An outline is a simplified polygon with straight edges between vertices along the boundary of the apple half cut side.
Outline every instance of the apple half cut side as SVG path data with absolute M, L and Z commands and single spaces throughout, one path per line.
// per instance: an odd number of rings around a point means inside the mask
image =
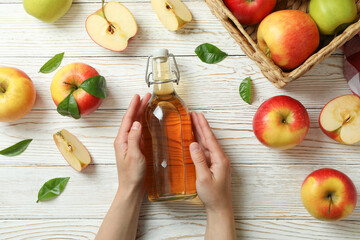
M 331 138 L 339 142 L 347 144 L 352 144 L 356 143 L 360 141 L 360 98 L 355 95 L 345 95 L 334 99 L 327 103 L 323 109 L 320 114 L 319 121 L 320 126 L 323 132 Z
M 131 12 L 123 5 L 117 2 L 108 2 L 104 7 L 104 11 L 100 9 L 88 17 L 85 24 L 87 32 L 93 41 L 99 45 L 107 49 L 114 51 L 122 51 L 127 48 L 129 39 L 136 35 L 137 31 L 137 24 L 135 19 Z
M 81 171 L 91 163 L 91 157 L 89 153 L 85 147 L 76 137 L 66 130 L 62 129 L 54 134 L 53 136 L 55 143 L 59 150 L 62 154 L 65 159 L 69 164 L 72 167 L 77 171 Z
M 159 19 L 166 28 L 171 31 L 175 31 L 181 28 L 191 21 L 192 19 L 192 15 L 191 13 L 185 4 L 179 0 L 151 0 L 152 6 L 156 13 Z

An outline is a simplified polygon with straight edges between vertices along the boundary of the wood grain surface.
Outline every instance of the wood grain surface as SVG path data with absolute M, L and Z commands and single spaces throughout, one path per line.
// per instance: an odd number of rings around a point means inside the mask
M 360 211 L 358 207 L 347 220 L 334 223 L 321 222 L 312 218 L 303 207 L 300 197 L 300 187 L 306 176 L 314 170 L 324 167 L 332 167 L 346 173 L 360 189 L 359 145 L 348 146 L 337 143 L 325 136 L 319 128 L 318 119 L 322 106 L 335 97 L 350 93 L 342 72 L 343 55 L 339 50 L 314 69 L 282 90 L 276 89 L 261 73 L 257 66 L 246 57 L 218 20 L 212 15 L 204 2 L 197 0 L 184 1 L 194 15 L 194 21 L 176 33 L 167 31 L 158 20 L 149 1 L 136 0 L 121 2 L 132 11 L 139 25 L 139 31 L 124 53 L 111 52 L 96 45 L 87 35 L 84 24 L 86 17 L 102 6 L 99 0 L 76 0 L 68 14 L 54 24 L 46 24 L 26 14 L 20 0 L 0 0 L 0 65 L 16 67 L 26 72 L 33 80 L 37 90 L 37 99 L 33 111 L 23 119 L 13 123 L 0 123 L 0 150 L 25 138 L 35 138 L 28 149 L 20 156 L 9 158 L 0 155 L 0 240 L 49 239 L 93 239 L 112 200 L 117 186 L 117 177 L 113 143 L 123 115 L 132 96 L 136 93 L 143 95 L 149 90 L 144 82 L 146 58 L 156 48 L 168 48 L 176 55 L 182 76 L 180 84 L 176 89 L 192 111 L 203 112 L 208 119 L 221 145 L 231 160 L 233 201 L 238 239 L 360 239 Z M 45 74 L 38 73 L 40 68 L 51 56 L 64 51 L 66 55 L 61 66 L 74 62 L 84 62 L 96 68 L 107 80 L 110 95 L 96 112 L 79 120 L 62 117 L 57 112 L 50 93 L 50 83 L 55 73 Z M 275 151 L 262 146 L 255 137 L 252 130 L 252 119 L 258 106 L 268 98 L 281 94 L 289 95 L 301 101 L 308 110 L 310 117 L 310 130 L 304 142 L 295 148 L 287 151 Z M 138 231 L 138 239 L 203 239 L 206 223 L 206 214 L 199 198 L 189 202 L 161 203 L 150 203 L 145 199 L 142 209 Z M 52 134 L 64 127 L 81 140 L 92 155 L 93 163 L 81 173 L 75 172 L 66 162 L 58 151 L 52 139 Z M 47 202 L 35 203 L 38 191 L 42 184 L 50 178 L 70 176 L 69 183 L 60 197 Z M 204 42 L 210 42 L 229 54 L 228 58 L 216 65 L 208 65 L 199 61 L 194 52 L 195 47 Z M 238 89 L 240 81 L 251 75 L 253 91 L 252 105 L 248 105 L 240 99 Z
M 354 236 L 360 235 L 359 224 L 354 221 L 349 222 L 327 223 L 323 224 L 312 220 L 236 220 L 236 226 L 238 239 L 280 239 L 284 240 L 291 239 L 297 239 L 316 240 L 321 239 L 325 240 L 330 239 L 355 239 Z M 54 239 L 58 240 L 63 239 L 91 240 L 95 237 L 98 227 L 101 223 L 100 219 L 64 219 L 60 220 L 5 220 L 0 227 L 0 237 L 2 240 L 23 239 Z M 199 240 L 203 239 L 205 225 L 203 221 L 199 220 L 154 220 L 152 221 L 142 220 L 138 223 L 140 227 L 137 234 L 138 240 L 151 239 L 165 240 L 178 239 L 189 240 L 187 239 Z

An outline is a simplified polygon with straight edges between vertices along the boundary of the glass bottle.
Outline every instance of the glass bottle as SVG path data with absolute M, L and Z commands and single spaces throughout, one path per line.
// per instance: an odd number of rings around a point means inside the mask
M 197 196 L 195 183 L 196 179 L 195 168 L 190 155 L 189 146 L 194 140 L 194 136 L 192 130 L 191 117 L 184 103 L 174 90 L 173 82 L 179 83 L 180 76 L 174 55 L 168 53 L 168 49 L 160 49 L 152 54 L 152 72 L 148 74 L 149 63 L 151 59 L 151 55 L 148 59 L 146 74 L 146 81 L 149 87 L 153 84 L 153 94 L 145 109 L 143 124 L 144 153 L 147 164 L 147 175 L 146 180 L 148 187 L 148 196 L 150 201 L 166 201 L 192 199 Z M 170 56 L 174 62 L 175 70 L 172 70 L 172 66 L 170 63 Z M 151 76 L 153 81 L 149 81 Z

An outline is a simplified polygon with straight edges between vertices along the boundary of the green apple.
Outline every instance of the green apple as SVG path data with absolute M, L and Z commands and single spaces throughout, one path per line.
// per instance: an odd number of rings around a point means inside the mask
M 319 29 L 320 33 L 327 35 L 332 35 L 342 31 L 349 25 L 355 21 L 357 14 L 357 8 L 354 0 L 311 0 L 309 6 L 309 13 L 316 23 Z
M 70 8 L 72 4 L 72 0 L 23 0 L 23 6 L 27 13 L 45 22 L 52 23 L 56 21 L 64 15 L 66 14 L 66 13 Z

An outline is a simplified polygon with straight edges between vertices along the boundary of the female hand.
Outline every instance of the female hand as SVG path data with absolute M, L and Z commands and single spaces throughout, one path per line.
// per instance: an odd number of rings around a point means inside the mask
M 131 102 L 129 107 L 123 118 L 119 131 L 114 143 L 119 181 L 119 188 L 95 239 L 102 240 L 135 239 L 141 203 L 143 198 L 144 190 L 145 163 L 145 159 L 141 151 L 141 120 L 146 105 L 151 95 L 147 93 L 141 101 L 139 95 L 135 95 Z
M 199 198 L 204 203 L 207 213 L 207 226 L 205 236 L 205 240 L 216 240 L 220 239 L 235 240 L 236 236 L 234 218 L 232 210 L 231 189 L 230 163 L 217 141 L 208 123 L 203 114 L 197 114 L 193 111 L 192 118 L 195 135 L 199 143 L 194 142 L 190 146 L 190 151 L 197 173 L 196 186 Z
M 145 107 L 152 94 L 148 93 L 140 100 L 140 95 L 135 95 L 132 100 L 127 111 L 124 116 L 117 136 L 114 143 L 119 181 L 119 190 L 126 190 L 135 191 L 144 190 L 143 184 L 145 175 L 146 167 L 145 158 L 141 150 L 141 132 L 142 134 L 141 121 Z
M 195 142 L 190 145 L 190 150 L 191 156 L 196 168 L 197 175 L 196 186 L 199 197 L 204 204 L 207 211 L 218 211 L 232 209 L 231 196 L 231 183 L 230 162 L 218 143 L 208 123 L 203 114 L 198 114 L 193 111 L 191 115 L 196 138 L 199 143 Z

